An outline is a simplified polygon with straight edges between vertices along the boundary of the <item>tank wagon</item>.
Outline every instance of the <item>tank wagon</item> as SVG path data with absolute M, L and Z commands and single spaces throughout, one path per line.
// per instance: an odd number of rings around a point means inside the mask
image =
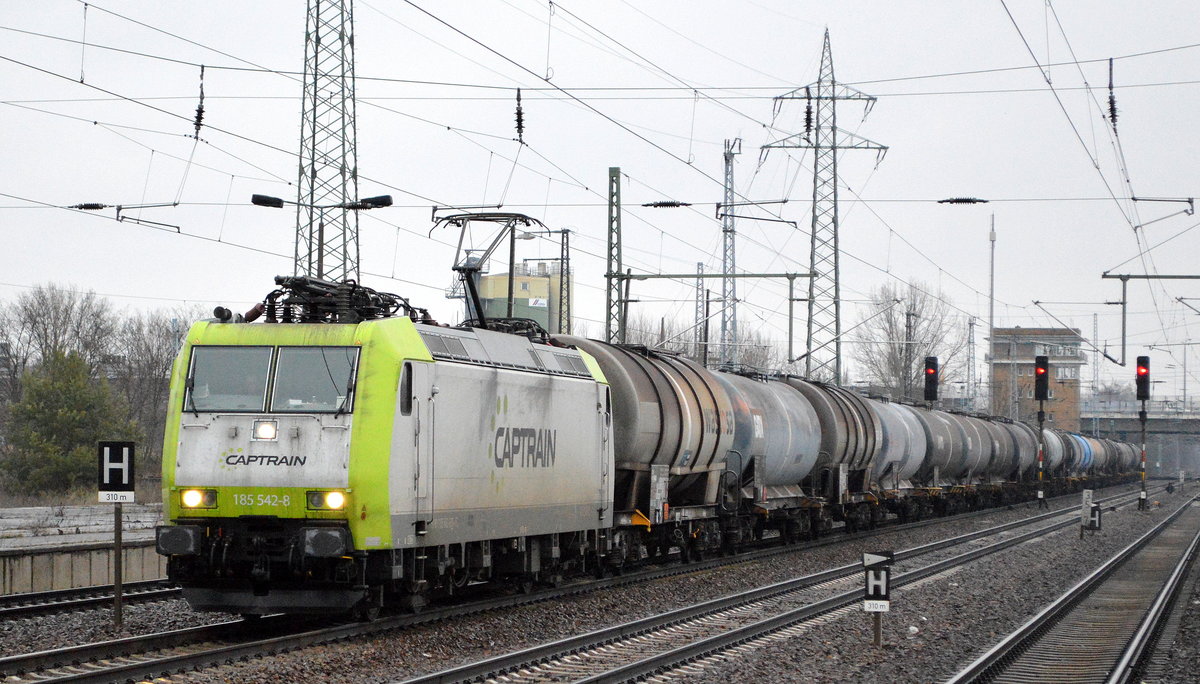
M 218 308 L 215 319 L 193 324 L 173 368 L 163 463 L 164 524 L 156 530 L 157 548 L 193 608 L 244 613 L 356 611 L 368 617 L 387 602 L 413 607 L 477 581 L 507 582 L 523 590 L 581 572 L 606 572 L 678 548 L 684 559 L 736 548 L 773 530 L 785 541 L 814 536 L 841 522 L 851 529 L 871 526 L 891 515 L 907 519 L 1026 499 L 1035 492 L 1038 435 L 1023 424 L 868 398 L 846 389 L 790 376 L 711 371 L 681 356 L 567 336 L 551 337 L 530 321 L 498 319 L 466 327 L 442 327 L 401 298 L 347 283 L 280 276 L 277 289 L 243 317 Z M 1098 486 L 1132 470 L 1136 460 L 1133 446 L 1045 430 L 1047 486 L 1066 491 L 1086 476 Z

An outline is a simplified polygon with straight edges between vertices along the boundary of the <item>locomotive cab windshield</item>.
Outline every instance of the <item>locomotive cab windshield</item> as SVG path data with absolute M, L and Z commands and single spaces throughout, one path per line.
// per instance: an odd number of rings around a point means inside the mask
M 183 409 L 188 412 L 315 413 L 346 413 L 352 410 L 354 382 L 359 350 L 355 347 L 195 346 L 193 350 Z

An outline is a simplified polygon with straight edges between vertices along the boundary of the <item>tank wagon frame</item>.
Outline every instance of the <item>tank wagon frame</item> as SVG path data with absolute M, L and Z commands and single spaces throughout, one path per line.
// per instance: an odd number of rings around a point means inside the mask
M 774 531 L 786 542 L 816 536 L 841 522 L 851 529 L 871 527 L 892 515 L 908 520 L 1033 497 L 1038 435 L 1024 424 L 887 402 L 797 377 L 711 371 L 682 356 L 566 336 L 550 337 L 528 320 L 491 321 L 472 328 L 439 326 L 401 298 L 347 283 L 278 277 L 279 288 L 237 322 L 227 310 L 192 327 L 173 368 L 163 463 L 164 524 L 156 532 L 158 550 L 193 608 L 245 613 L 357 611 L 367 617 L 389 602 L 417 608 L 433 595 L 452 593 L 473 582 L 503 582 L 524 590 L 577 573 L 615 571 L 678 548 L 684 560 L 740 547 Z M 1104 484 L 1134 470 L 1134 447 L 1048 429 L 1044 434 L 1049 493 Z

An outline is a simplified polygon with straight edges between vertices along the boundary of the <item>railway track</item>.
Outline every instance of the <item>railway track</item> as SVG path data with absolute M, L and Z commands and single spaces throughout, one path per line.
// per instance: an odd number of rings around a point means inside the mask
M 314 645 L 382 633 L 415 625 L 519 605 L 673 576 L 784 553 L 793 553 L 854 539 L 863 539 L 887 532 L 965 520 L 974 514 L 892 526 L 851 536 L 835 535 L 811 542 L 756 551 L 732 557 L 644 570 L 619 576 L 522 595 L 492 597 L 463 604 L 443 606 L 418 614 L 388 616 L 373 623 L 347 623 L 328 620 L 296 622 L 295 617 L 268 616 L 258 620 L 241 620 L 36 653 L 0 658 L 0 672 L 7 682 L 32 681 L 113 681 L 152 678 L 165 674 L 219 665 L 238 659 L 278 653 Z M 1071 507 L 913 549 L 912 553 L 923 553 L 1058 516 L 1078 517 Z M 829 582 L 857 572 L 858 566 L 846 566 L 822 573 Z M 1131 491 L 1104 500 L 1102 504 L 1137 496 Z
M 505 655 L 410 680 L 409 684 L 425 684 L 496 679 L 511 683 L 556 681 L 605 682 L 633 680 L 662 673 L 685 664 L 748 643 L 756 646 L 857 610 L 862 597 L 860 564 L 850 564 L 799 578 Z M 894 560 L 906 564 L 921 557 L 998 534 L 1008 538 L 955 556 L 923 564 L 893 578 L 892 588 L 911 586 L 991 554 L 1078 523 L 1078 512 L 1071 510 L 1053 512 L 897 552 Z M 1014 529 L 1058 517 L 1064 519 L 1021 534 L 1012 534 Z M 1135 503 L 1136 493 L 1104 499 L 1105 505 Z
M 83 610 L 111 605 L 114 597 L 114 588 L 111 584 L 74 589 L 16 594 L 0 596 L 0 620 Z M 181 589 L 164 580 L 123 583 L 123 602 L 132 603 L 177 598 Z
M 1152 652 L 1158 632 L 1169 615 L 1175 597 L 1200 545 L 1200 505 L 1194 500 L 1135 541 L 951 679 L 948 684 L 975 682 L 1017 683 L 1028 682 L 1100 682 L 1111 684 L 1140 680 L 1145 657 Z

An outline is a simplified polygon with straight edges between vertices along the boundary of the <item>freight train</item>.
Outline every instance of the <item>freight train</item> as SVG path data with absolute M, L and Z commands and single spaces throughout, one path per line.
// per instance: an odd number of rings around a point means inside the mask
M 530 321 L 509 318 L 442 327 L 401 298 L 353 284 L 280 276 L 275 290 L 243 317 L 218 307 L 215 318 L 192 325 L 173 368 L 163 462 L 164 524 L 156 529 L 156 550 L 168 558 L 168 572 L 193 608 L 255 615 L 276 612 L 357 612 L 368 617 L 388 603 L 417 609 L 432 596 L 452 593 L 473 582 L 503 582 L 524 590 L 582 572 L 608 573 L 676 549 L 684 560 L 733 550 L 769 535 L 790 543 L 842 525 L 854 529 L 872 526 L 892 516 L 907 520 L 1008 503 L 1078 487 L 1081 479 L 1100 487 L 1135 469 L 1134 446 L 1055 430 L 1043 431 L 1045 481 L 1037 485 L 1038 433 L 1022 423 L 869 398 L 847 389 L 792 376 L 712 371 L 681 355 L 546 333 Z

